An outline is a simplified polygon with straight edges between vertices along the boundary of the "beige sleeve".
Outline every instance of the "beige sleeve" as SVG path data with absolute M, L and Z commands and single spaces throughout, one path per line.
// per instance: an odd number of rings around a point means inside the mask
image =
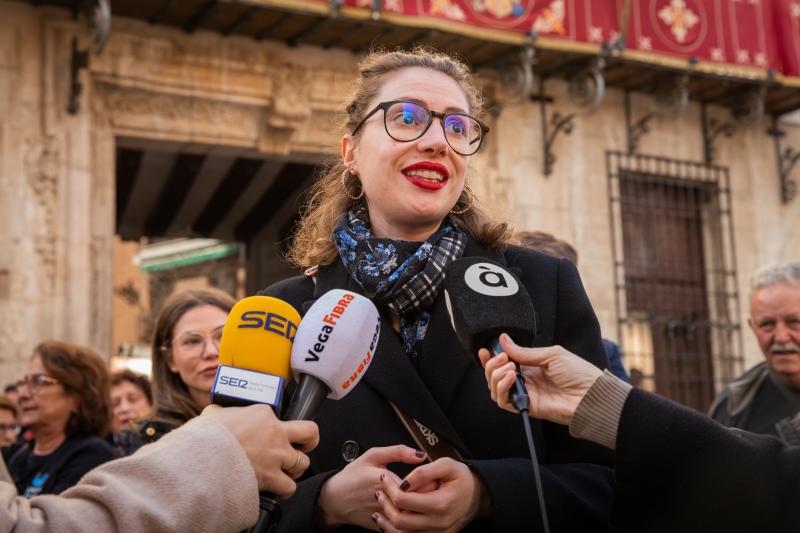
M 0 482 L 7 482 L 11 483 L 12 479 L 8 471 L 3 458 L 0 454 Z
M 615 447 L 620 418 L 626 399 L 632 387 L 616 377 L 606 369 L 590 388 L 578 405 L 569 426 L 570 434 L 574 437 L 592 441 L 612 449 Z
M 152 444 L 143 447 L 132 456 L 103 464 L 85 475 L 78 484 L 58 496 L 47 495 L 26 499 L 18 496 L 12 483 L 0 482 L 0 533 L 12 530 L 19 533 L 48 532 L 176 532 L 180 531 L 207 532 L 240 531 L 255 523 L 258 513 L 258 489 L 256 477 L 248 458 L 231 433 L 217 421 L 200 416 Z

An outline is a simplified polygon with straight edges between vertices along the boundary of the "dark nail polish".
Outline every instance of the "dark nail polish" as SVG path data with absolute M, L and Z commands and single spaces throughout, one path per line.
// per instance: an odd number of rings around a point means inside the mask
M 378 515 L 377 513 L 373 513 L 371 516 L 371 518 L 376 524 L 378 519 Z
M 375 499 L 378 500 L 379 500 L 379 492 L 376 491 L 374 495 Z
M 384 475 L 382 472 L 380 475 L 380 481 L 382 482 L 384 479 Z
M 426 454 L 427 453 L 421 450 L 416 450 L 415 453 L 416 457 L 421 458 L 425 457 Z
M 410 487 L 410 483 L 406 480 L 404 480 L 400 486 L 400 489 L 404 491 L 405 491 Z

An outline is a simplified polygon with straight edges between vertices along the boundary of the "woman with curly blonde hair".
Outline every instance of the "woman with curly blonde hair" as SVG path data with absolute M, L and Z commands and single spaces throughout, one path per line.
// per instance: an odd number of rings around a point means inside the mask
M 326 291 L 340 287 L 368 296 L 382 312 L 382 331 L 373 361 L 360 384 L 344 400 L 324 403 L 318 418 L 322 443 L 311 456 L 311 475 L 299 483 L 296 496 L 283 506 L 282 531 L 309 531 L 319 529 L 402 531 L 530 531 L 539 520 L 536 492 L 525 436 L 517 418 L 494 405 L 475 354 L 465 353 L 453 331 L 441 289 L 448 264 L 462 257 L 487 257 L 517 270 L 540 315 L 540 344 L 561 344 L 599 366 L 606 364 L 597 321 L 572 263 L 509 245 L 510 229 L 489 217 L 468 185 L 469 163 L 487 139 L 489 129 L 482 121 L 482 100 L 467 66 L 449 56 L 425 50 L 371 53 L 361 61 L 355 95 L 347 107 L 341 146 L 342 159 L 326 170 L 315 185 L 290 251 L 290 260 L 306 270 L 306 275 L 279 282 L 261 293 L 284 299 L 303 311 Z M 611 470 L 598 464 L 562 465 L 554 463 L 608 463 L 608 456 L 598 447 L 577 442 L 558 426 L 536 421 L 534 430 L 541 461 L 554 464 L 542 467 L 543 486 L 554 531 L 595 531 L 606 527 Z M 420 449 L 426 443 L 410 434 L 415 426 L 444 452 L 433 458 Z

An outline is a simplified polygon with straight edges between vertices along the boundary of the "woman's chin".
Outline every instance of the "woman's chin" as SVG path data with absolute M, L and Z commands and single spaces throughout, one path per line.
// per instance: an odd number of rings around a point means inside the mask
M 437 227 L 442 222 L 449 212 L 449 208 L 444 207 L 440 202 L 433 203 L 431 202 L 419 202 L 408 207 L 406 216 L 404 218 L 409 225 L 416 225 L 420 227 Z

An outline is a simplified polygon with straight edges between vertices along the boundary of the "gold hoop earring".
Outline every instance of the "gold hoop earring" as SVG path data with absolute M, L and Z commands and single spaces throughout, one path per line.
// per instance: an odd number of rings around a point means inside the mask
M 475 196 L 472 190 L 469 186 L 465 184 L 464 189 L 468 194 L 468 202 L 466 206 L 459 210 L 455 210 L 455 206 L 450 211 L 451 214 L 457 215 L 461 215 L 466 213 L 472 209 L 474 202 Z
M 364 190 L 362 185 L 360 193 L 356 196 L 352 196 L 348 191 L 346 180 L 348 175 L 352 175 L 355 176 L 349 169 L 345 169 L 340 176 L 340 180 L 342 184 L 345 195 L 353 201 L 357 201 L 361 199 L 364 195 Z

